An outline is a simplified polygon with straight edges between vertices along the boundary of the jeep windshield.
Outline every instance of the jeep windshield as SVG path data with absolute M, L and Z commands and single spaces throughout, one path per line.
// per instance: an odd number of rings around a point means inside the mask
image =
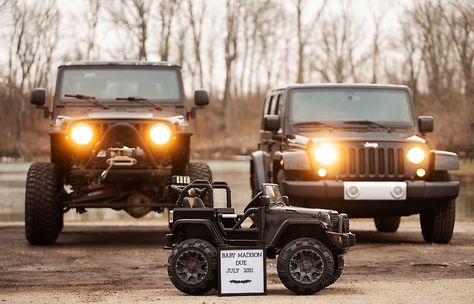
M 410 101 L 407 92 L 400 90 L 387 89 L 349 88 L 327 88 L 321 89 L 297 89 L 292 91 L 289 111 L 291 124 L 299 128 L 306 127 L 325 127 L 329 126 L 333 128 L 340 126 L 345 128 L 390 129 L 390 127 L 406 127 L 413 126 L 413 115 Z
M 59 90 L 59 97 L 62 102 L 87 102 L 93 99 L 113 103 L 134 102 L 138 104 L 146 104 L 150 105 L 150 102 L 176 102 L 181 100 L 180 81 L 178 71 L 171 69 L 157 69 L 126 67 L 108 67 L 106 68 L 83 68 L 65 69 L 62 73 L 61 86 Z M 90 98 L 79 98 L 76 96 L 86 96 Z

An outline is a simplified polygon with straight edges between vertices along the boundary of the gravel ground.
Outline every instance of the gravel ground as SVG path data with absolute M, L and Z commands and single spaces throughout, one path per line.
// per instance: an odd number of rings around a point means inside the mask
M 77 223 L 67 223 L 55 246 L 45 247 L 28 246 L 24 238 L 24 229 L 21 223 L 0 223 L 0 302 L 9 303 L 157 303 L 290 303 L 409 303 L 474 303 L 474 221 L 457 221 L 455 235 L 451 243 L 447 245 L 428 244 L 423 242 L 416 217 L 411 217 L 403 220 L 399 232 L 391 234 L 376 233 L 371 220 L 351 220 L 353 231 L 357 237 L 357 244 L 346 256 L 346 269 L 338 282 L 314 296 L 294 296 L 280 284 L 275 267 L 275 260 L 268 260 L 268 295 L 255 297 L 218 297 L 216 291 L 200 297 L 187 296 L 176 290 L 169 282 L 165 266 L 170 251 L 162 249 L 164 236 L 167 232 L 166 223 L 145 222 Z

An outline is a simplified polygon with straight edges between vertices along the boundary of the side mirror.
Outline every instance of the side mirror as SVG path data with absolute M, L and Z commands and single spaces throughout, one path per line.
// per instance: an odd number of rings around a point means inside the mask
M 264 118 L 264 130 L 267 131 L 276 132 L 279 130 L 280 126 L 280 120 L 279 115 L 265 115 Z
M 434 128 L 433 116 L 419 116 L 418 119 L 418 126 L 421 133 L 424 133 L 433 132 Z
M 46 94 L 46 90 L 43 88 L 36 88 L 32 90 L 30 98 L 30 103 L 37 106 L 42 106 L 45 104 Z
M 209 99 L 207 91 L 203 90 L 195 90 L 194 95 L 194 102 L 196 106 L 205 106 L 209 104 Z

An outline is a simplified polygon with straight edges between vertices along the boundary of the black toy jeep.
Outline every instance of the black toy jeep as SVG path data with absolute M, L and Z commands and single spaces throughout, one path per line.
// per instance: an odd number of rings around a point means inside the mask
M 231 206 L 230 189 L 224 181 L 211 183 L 199 180 L 182 187 L 173 186 L 180 194 L 171 219 L 172 233 L 167 235 L 165 248 L 172 249 L 168 262 L 168 274 L 175 287 L 188 294 L 202 294 L 217 287 L 217 247 L 239 246 L 265 248 L 267 257 L 274 258 L 278 255 L 277 270 L 281 281 L 290 290 L 298 294 L 312 294 L 335 282 L 342 273 L 344 265 L 343 255 L 355 242 L 355 237 L 349 230 L 349 220 L 346 214 L 339 214 L 335 210 L 311 209 L 288 206 L 288 197 L 281 197 L 277 184 L 262 184 L 262 189 L 249 203 L 242 214 L 236 214 Z M 209 200 L 213 203 L 213 189 L 225 189 L 227 193 L 227 208 L 204 208 L 200 197 L 209 196 Z
M 166 63 L 140 62 L 76 62 L 59 66 L 56 87 L 51 109 L 45 107 L 45 89 L 34 89 L 31 95 L 31 103 L 44 111 L 47 118 L 51 119 L 51 162 L 35 163 L 29 169 L 26 186 L 25 211 L 26 238 L 32 244 L 50 244 L 55 242 L 63 226 L 63 214 L 74 207 L 80 214 L 88 208 L 109 208 L 125 211 L 135 218 L 141 217 L 152 211 L 160 212 L 174 206 L 175 200 L 167 191 L 173 174 L 180 174 L 212 180 L 212 174 L 206 163 L 189 162 L 191 133 L 187 129 L 187 120 L 193 117 L 196 109 L 209 103 L 206 91 L 196 90 L 194 96 L 195 107 L 190 108 L 186 105 L 180 67 Z
M 424 137 L 425 133 L 433 131 L 433 117 L 421 116 L 416 119 L 410 89 L 406 86 L 329 84 L 325 85 L 294 85 L 268 92 L 263 112 L 260 149 L 252 154 L 251 165 L 251 186 L 254 194 L 259 191 L 261 183 L 272 182 L 280 184 L 284 194 L 289 196 L 296 205 L 311 207 L 330 208 L 346 213 L 351 217 L 373 217 L 378 231 L 393 232 L 397 230 L 402 216 L 420 213 L 420 219 L 423 237 L 427 242 L 448 243 L 452 236 L 455 218 L 455 200 L 459 191 L 459 182 L 449 180 L 448 170 L 456 170 L 459 166 L 456 154 L 432 149 Z

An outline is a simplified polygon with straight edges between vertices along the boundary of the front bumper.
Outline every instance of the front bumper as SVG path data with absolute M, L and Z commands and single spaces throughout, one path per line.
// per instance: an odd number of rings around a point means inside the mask
M 327 231 L 326 233 L 331 242 L 338 248 L 345 251 L 346 250 L 350 247 L 354 246 L 356 241 L 356 239 L 355 235 L 349 232 L 350 233 L 339 233 Z
M 346 213 L 351 217 L 395 216 L 415 214 L 439 202 L 443 202 L 455 199 L 459 195 L 460 181 L 406 181 L 406 199 L 400 200 L 344 200 L 344 181 L 323 180 L 321 181 L 282 181 L 283 192 L 290 197 L 290 202 L 299 206 L 325 208 L 334 209 Z

